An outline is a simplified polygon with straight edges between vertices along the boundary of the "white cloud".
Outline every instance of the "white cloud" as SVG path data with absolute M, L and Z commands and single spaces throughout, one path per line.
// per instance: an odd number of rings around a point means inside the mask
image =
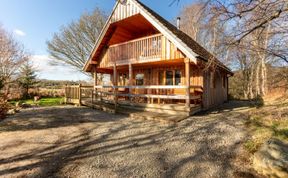
M 34 66 L 38 72 L 38 77 L 42 79 L 57 80 L 87 80 L 87 77 L 83 74 L 74 70 L 67 66 L 60 66 L 52 65 L 49 63 L 53 60 L 52 57 L 45 55 L 32 55 L 30 59 Z
M 26 33 L 21 30 L 17 29 L 15 29 L 13 30 L 14 34 L 15 34 L 19 36 L 26 36 Z

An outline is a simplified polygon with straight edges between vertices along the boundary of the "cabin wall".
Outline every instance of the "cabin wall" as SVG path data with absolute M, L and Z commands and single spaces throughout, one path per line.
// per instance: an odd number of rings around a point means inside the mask
M 111 19 L 111 22 L 109 23 L 113 23 L 124 19 L 129 17 L 140 13 L 140 11 L 138 7 L 132 2 L 134 1 L 127 0 L 126 5 L 119 3 L 119 4 L 115 10 L 115 11 Z
M 110 62 L 108 56 L 108 50 L 106 49 L 107 50 L 103 50 L 101 55 L 100 58 L 99 66 L 97 67 L 103 68 L 108 67 Z
M 208 109 L 214 107 L 216 107 L 222 104 L 226 101 L 228 100 L 227 89 L 228 91 L 228 78 L 226 73 L 218 69 L 214 73 L 210 71 L 205 72 L 204 75 L 204 83 L 203 102 L 203 107 L 204 109 Z

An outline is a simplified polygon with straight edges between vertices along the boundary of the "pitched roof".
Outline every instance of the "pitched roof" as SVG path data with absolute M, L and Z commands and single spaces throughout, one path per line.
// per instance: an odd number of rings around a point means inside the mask
M 176 36 L 184 43 L 189 47 L 197 54 L 200 59 L 207 61 L 211 59 L 215 59 L 218 64 L 219 65 L 229 72 L 233 73 L 232 72 L 230 69 L 221 62 L 207 50 L 203 47 L 187 34 L 180 30 L 165 19 L 154 11 L 142 3 L 138 0 L 135 0 L 153 16 L 169 30 Z
M 132 1 L 141 9 L 140 13 L 155 26 L 157 25 L 159 29 L 158 30 L 162 33 L 167 36 L 167 38 L 177 45 L 177 47 L 193 61 L 196 62 L 196 59 L 200 59 L 206 61 L 213 59 L 215 59 L 216 63 L 222 68 L 232 74 L 231 70 L 222 63 L 215 57 L 203 47 L 185 33 L 178 29 L 173 25 L 165 19 L 145 5 L 138 0 L 130 0 Z M 113 11 L 96 43 L 95 47 L 85 65 L 84 69 L 86 69 L 87 65 L 88 65 L 88 61 L 90 61 L 93 56 L 92 56 L 101 42 L 101 40 L 105 34 L 106 33 L 105 28 L 107 31 L 109 24 L 110 18 L 111 18 L 114 12 L 114 11 Z M 116 5 L 113 9 L 115 10 L 119 3 L 118 1 Z

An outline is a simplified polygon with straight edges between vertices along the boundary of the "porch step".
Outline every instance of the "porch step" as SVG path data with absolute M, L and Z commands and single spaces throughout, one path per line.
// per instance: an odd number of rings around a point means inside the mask
M 162 109 L 155 107 L 157 108 L 141 107 L 136 107 L 124 105 L 118 105 L 117 108 L 116 112 L 115 112 L 115 108 L 114 104 L 109 103 L 97 102 L 92 103 L 91 100 L 84 100 L 80 103 L 82 104 L 89 107 L 107 112 L 111 113 L 117 113 L 128 115 L 129 117 L 137 119 L 152 120 L 165 123 L 174 124 L 183 120 L 189 117 L 187 111 L 175 110 L 173 112 L 169 109 L 171 108 L 162 108 Z M 193 108 L 191 104 L 191 108 L 190 115 L 196 114 L 194 113 L 201 111 L 201 105 L 196 105 L 195 104 Z
M 117 109 L 117 113 L 125 114 L 134 119 L 151 120 L 157 121 L 159 122 L 171 124 L 175 124 L 183 120 L 188 118 L 190 116 L 183 116 L 185 115 L 180 116 L 176 115 L 167 114 L 152 112 L 143 111 L 129 110 L 121 108 L 122 109 Z
M 138 104 L 137 106 L 129 105 L 122 104 L 122 105 L 118 107 L 123 108 L 123 110 L 133 110 L 139 112 L 151 112 L 169 115 L 185 116 L 189 115 L 193 115 L 198 112 L 202 110 L 201 105 L 193 105 L 191 104 L 190 108 L 190 112 L 189 114 L 189 110 L 186 109 L 185 106 L 170 105 L 162 105 L 150 104 L 146 104 L 142 106 Z
M 81 102 L 82 105 L 95 109 L 104 111 L 105 112 L 111 113 L 115 113 L 115 106 L 111 104 L 107 103 L 93 102 L 93 104 L 91 100 L 86 100 L 85 102 L 85 100 Z

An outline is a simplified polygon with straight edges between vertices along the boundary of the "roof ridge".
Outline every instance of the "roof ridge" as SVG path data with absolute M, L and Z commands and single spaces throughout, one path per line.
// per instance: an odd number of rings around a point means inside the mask
M 231 70 L 220 61 L 219 61 L 215 55 L 210 52 L 204 47 L 197 42 L 197 41 L 187 34 L 181 30 L 180 30 L 174 25 L 170 22 L 164 18 L 156 12 L 138 0 L 133 0 L 137 2 L 151 14 L 156 18 L 160 21 L 159 22 L 163 24 L 169 30 L 184 43 L 189 47 L 201 58 L 207 61 L 211 59 L 216 59 L 217 63 L 226 69 L 231 72 Z M 206 55 L 200 54 L 198 53 L 206 53 Z M 195 48 L 198 48 L 198 50 L 195 50 Z M 191 47 L 192 45 L 193 47 L 193 48 Z

